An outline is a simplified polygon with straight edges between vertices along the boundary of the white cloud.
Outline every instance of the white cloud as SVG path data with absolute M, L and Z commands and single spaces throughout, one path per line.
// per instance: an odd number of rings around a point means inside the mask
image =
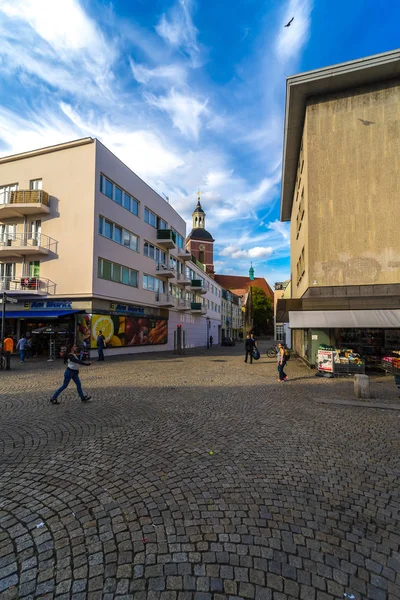
M 241 249 L 234 245 L 229 245 L 218 253 L 222 256 L 231 258 L 236 259 L 253 258 L 257 259 L 269 257 L 273 252 L 273 247 L 255 247 L 247 249 Z
M 280 222 L 279 220 L 275 220 L 275 221 L 269 223 L 267 228 L 275 231 L 281 235 L 284 240 L 289 241 L 290 237 L 290 226 L 288 223 Z
M 163 14 L 160 21 L 156 27 L 156 31 L 160 37 L 173 46 L 182 48 L 194 61 L 199 51 L 197 40 L 197 30 L 193 23 L 190 11 L 192 2 L 189 0 L 179 0 L 167 14 Z
M 208 114 L 207 104 L 207 100 L 201 101 L 194 97 L 178 92 L 172 88 L 167 96 L 160 96 L 148 95 L 146 96 L 148 103 L 168 113 L 175 127 L 185 136 L 190 137 L 198 138 L 202 123 L 202 119 Z
M 297 57 L 300 51 L 308 39 L 311 20 L 312 0 L 290 0 L 283 11 L 282 19 L 280 24 L 281 30 L 276 40 L 275 47 L 275 51 L 277 56 L 280 61 L 285 62 Z M 293 16 L 294 19 L 289 27 L 283 27 Z
M 152 69 L 136 63 L 130 58 L 130 64 L 133 75 L 138 82 L 142 84 L 148 84 L 154 81 L 158 82 L 165 80 L 165 82 L 171 81 L 175 83 L 178 81 L 185 83 L 187 75 L 187 70 L 182 65 L 176 64 L 164 65 L 156 67 Z

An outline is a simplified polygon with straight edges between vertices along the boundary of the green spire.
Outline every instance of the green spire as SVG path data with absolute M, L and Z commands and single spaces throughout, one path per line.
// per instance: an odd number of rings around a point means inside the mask
M 252 281 L 254 281 L 254 269 L 252 265 L 252 264 L 251 262 L 251 266 L 249 270 L 249 279 Z

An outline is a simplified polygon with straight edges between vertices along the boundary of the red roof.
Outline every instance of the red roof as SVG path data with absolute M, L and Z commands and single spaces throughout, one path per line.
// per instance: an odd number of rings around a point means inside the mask
M 252 282 L 248 277 L 228 275 L 220 275 L 216 274 L 214 277 L 215 281 L 221 285 L 225 289 L 235 291 L 246 289 L 246 290 L 250 287 L 257 287 L 262 289 L 266 294 L 266 295 L 272 299 L 274 295 L 272 289 L 264 278 L 255 278 Z

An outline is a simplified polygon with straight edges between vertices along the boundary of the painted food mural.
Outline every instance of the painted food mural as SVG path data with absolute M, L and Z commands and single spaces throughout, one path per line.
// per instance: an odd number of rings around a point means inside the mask
M 107 347 L 135 346 L 163 344 L 167 343 L 168 337 L 168 319 L 149 317 L 129 317 L 114 315 L 106 315 L 94 314 L 90 315 L 79 315 L 77 323 L 78 330 L 77 335 L 78 344 L 82 344 L 84 340 L 91 342 L 91 348 L 97 348 L 97 337 L 101 331 L 105 338 Z

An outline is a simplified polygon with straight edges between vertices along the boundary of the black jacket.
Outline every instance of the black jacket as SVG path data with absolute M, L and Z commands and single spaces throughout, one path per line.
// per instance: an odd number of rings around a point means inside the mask
M 245 343 L 245 347 L 246 351 L 252 351 L 255 345 L 255 340 L 254 340 L 250 338 L 248 340 L 246 337 Z

